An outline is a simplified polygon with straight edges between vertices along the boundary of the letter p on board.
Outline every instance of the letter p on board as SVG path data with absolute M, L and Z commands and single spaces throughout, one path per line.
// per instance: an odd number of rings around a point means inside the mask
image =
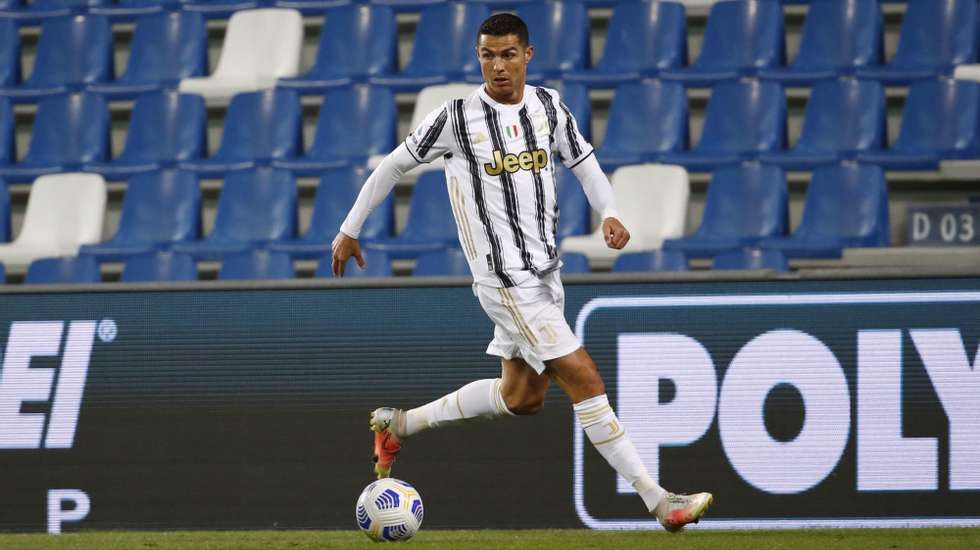
M 47 506 L 48 511 L 47 530 L 48 534 L 61 534 L 63 522 L 78 522 L 86 518 L 91 509 L 91 500 L 85 492 L 77 489 L 53 489 L 48 491 Z

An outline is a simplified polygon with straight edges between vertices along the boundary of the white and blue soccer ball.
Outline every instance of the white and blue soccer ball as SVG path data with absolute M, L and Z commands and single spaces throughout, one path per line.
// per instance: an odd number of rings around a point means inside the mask
M 419 492 L 409 483 L 391 478 L 385 478 L 369 484 L 362 492 L 357 500 L 355 513 L 358 526 L 368 537 L 377 542 L 392 542 L 408 540 L 417 533 L 422 523 L 424 512 L 423 505 Z

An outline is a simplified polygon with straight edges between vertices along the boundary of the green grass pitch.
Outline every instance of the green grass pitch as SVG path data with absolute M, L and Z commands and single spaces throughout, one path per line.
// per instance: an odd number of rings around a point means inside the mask
M 576 550 L 582 549 L 611 550 L 623 549 L 706 550 L 763 550 L 774 549 L 803 550 L 872 549 L 895 550 L 913 549 L 974 550 L 980 547 L 980 529 L 900 529 L 764 531 L 694 531 L 673 535 L 662 532 L 601 532 L 582 530 L 528 530 L 444 531 L 424 530 L 404 546 L 407 550 L 482 549 L 506 550 L 547 549 Z M 243 531 L 201 532 L 90 532 L 52 536 L 41 534 L 0 534 L 0 548 L 7 550 L 47 550 L 182 549 L 191 550 L 260 549 L 347 549 L 376 548 L 375 544 L 357 531 Z

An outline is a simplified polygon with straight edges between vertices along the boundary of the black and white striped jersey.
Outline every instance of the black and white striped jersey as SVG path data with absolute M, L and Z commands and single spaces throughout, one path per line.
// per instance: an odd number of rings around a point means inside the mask
M 510 287 L 556 268 L 558 264 L 557 232 L 558 214 L 554 162 L 560 160 L 570 169 L 591 155 L 594 149 L 582 136 L 573 117 L 555 90 L 527 85 L 521 103 L 512 105 L 498 103 L 489 97 L 482 87 L 464 99 L 451 100 L 429 114 L 405 141 L 405 148 L 420 162 L 426 163 L 444 156 L 446 177 L 460 242 L 476 282 L 492 286 Z

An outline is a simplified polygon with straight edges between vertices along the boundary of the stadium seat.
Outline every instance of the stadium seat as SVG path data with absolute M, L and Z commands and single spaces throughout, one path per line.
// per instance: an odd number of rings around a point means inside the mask
M 474 3 L 484 4 L 493 10 L 511 10 L 526 4 L 540 1 L 542 0 L 467 0 Z
M 201 195 L 197 178 L 192 173 L 176 170 L 138 174 L 129 179 L 121 209 L 118 230 L 110 240 L 98 244 L 82 246 L 78 254 L 96 256 L 101 260 L 119 260 L 134 254 L 145 253 L 168 246 L 172 243 L 199 239 L 201 234 Z
M 861 67 L 856 73 L 859 77 L 876 79 L 888 85 L 906 85 L 918 79 L 931 79 L 941 75 L 951 75 L 956 65 L 971 63 L 977 61 L 977 2 L 973 0 L 908 0 L 899 36 L 897 50 L 893 58 L 886 65 Z
M 382 6 L 387 6 L 392 8 L 398 12 L 418 12 L 425 7 L 433 4 L 444 3 L 448 0 L 367 0 L 369 3 Z M 466 0 L 476 2 L 477 0 Z
M 328 89 L 323 96 L 312 145 L 302 156 L 278 159 L 273 162 L 275 166 L 291 170 L 298 175 L 315 175 L 328 168 L 350 163 L 364 164 L 371 155 L 384 155 L 394 149 L 397 120 L 397 109 L 394 95 L 388 87 L 360 84 Z
M 759 69 L 759 76 L 764 79 L 773 80 L 792 86 L 809 86 L 819 81 L 853 74 L 858 67 L 881 64 L 882 56 L 883 23 L 878 0 L 823 0 L 811 4 L 804 22 L 798 55 L 788 66 Z
M 191 159 L 180 163 L 181 168 L 192 170 L 203 176 L 219 176 L 232 171 L 247 169 L 279 159 L 298 156 L 302 150 L 302 118 L 299 98 L 295 90 L 276 89 L 262 91 L 241 93 L 232 98 L 224 119 L 224 129 L 219 147 L 213 155 L 204 159 Z
M 243 251 L 275 241 L 295 238 L 297 221 L 297 188 L 295 180 L 291 173 L 285 170 L 270 168 L 259 168 L 251 170 L 232 172 L 226 176 L 217 205 L 213 230 L 202 240 L 176 243 L 172 247 L 174 251 L 189 253 L 201 260 L 216 260 L 228 254 Z
M 275 279 L 289 279 L 296 278 L 292 260 L 288 254 L 284 253 L 258 249 L 233 253 L 224 257 L 218 275 L 219 280 L 252 280 Z
M 11 182 L 28 182 L 41 175 L 82 169 L 82 165 L 105 160 L 109 150 L 109 114 L 105 99 L 96 94 L 80 93 L 53 95 L 42 99 L 38 104 L 27 153 L 17 164 L 0 165 L 0 176 Z
M 815 169 L 807 190 L 800 227 L 788 237 L 762 240 L 758 245 L 763 248 L 779 250 L 789 258 L 806 257 L 828 258 L 841 257 L 841 248 L 889 246 L 890 237 L 887 184 L 883 170 L 877 166 L 848 162 L 838 165 L 825 166 Z
M 212 19 L 226 19 L 240 11 L 251 10 L 255 10 L 267 3 L 260 0 L 185 0 L 182 5 L 182 9 L 201 13 L 206 17 Z
M 562 252 L 560 258 L 562 263 L 561 272 L 564 273 L 589 273 L 590 269 L 588 257 L 584 254 L 575 252 Z
M 953 78 L 960 80 L 968 80 L 980 82 L 980 64 L 966 64 L 962 65 L 957 65 L 953 73 Z
M 302 17 L 298 11 L 290 9 L 251 9 L 231 14 L 217 66 L 211 76 L 196 78 L 186 78 L 180 81 L 179 89 L 184 92 L 201 94 L 209 98 L 229 98 L 238 93 L 273 88 L 280 78 L 297 76 L 299 70 L 303 33 Z
M 204 101 L 200 96 L 179 93 L 173 90 L 139 95 L 133 105 L 123 150 L 118 157 L 109 161 L 86 163 L 84 170 L 100 173 L 108 179 L 125 179 L 133 175 L 175 166 L 178 162 L 199 159 L 206 154 L 206 136 L 207 114 Z
M 92 92 L 100 93 L 111 99 L 131 99 L 142 93 L 177 88 L 182 79 L 203 76 L 207 71 L 207 32 L 204 18 L 199 14 L 187 12 L 170 12 L 144 15 L 136 19 L 128 60 L 123 74 L 115 80 L 90 84 L 87 89 Z
M 364 0 L 266 0 L 265 4 L 270 4 L 276 8 L 295 9 L 305 16 L 322 16 L 328 10 L 335 8 L 347 6 L 353 3 L 368 3 Z
M 584 2 L 567 2 L 550 0 L 546 1 L 524 3 L 517 8 L 517 15 L 527 23 L 532 44 L 535 48 L 533 57 L 528 65 L 527 82 L 531 83 L 540 82 L 546 79 L 561 78 L 565 72 L 583 68 L 589 64 L 590 55 L 589 32 L 589 18 Z M 477 75 L 480 79 L 482 83 L 482 76 Z
M 108 19 L 102 16 L 79 15 L 52 18 L 43 21 L 37 44 L 36 55 L 31 75 L 19 84 L 0 88 L 0 96 L 5 96 L 16 102 L 32 102 L 48 96 L 79 90 L 87 84 L 111 79 L 113 75 L 112 44 L 112 32 Z
M 280 79 L 277 86 L 297 89 L 303 93 L 321 93 L 330 87 L 348 85 L 364 81 L 373 76 L 392 74 L 397 68 L 397 41 L 398 33 L 395 15 L 390 7 L 354 4 L 327 10 L 325 21 L 321 29 L 319 43 L 314 64 L 310 71 L 298 77 Z
M 130 22 L 142 16 L 180 10 L 186 0 L 116 0 L 108 1 L 101 5 L 90 7 L 89 13 L 109 17 L 112 22 Z
M 61 284 L 84 283 L 96 283 L 101 282 L 101 270 L 96 259 L 89 256 L 64 256 L 60 257 L 49 257 L 39 258 L 31 262 L 27 270 L 24 281 L 27 284 Z
M 16 158 L 15 149 L 15 129 L 16 125 L 14 108 L 9 99 L 0 97 L 0 167 L 14 163 Z
M 589 235 L 565 238 L 561 244 L 561 252 L 578 252 L 586 254 L 594 265 L 596 261 L 611 263 L 618 255 L 624 252 L 658 249 L 665 238 L 679 237 L 684 231 L 690 189 L 688 175 L 683 168 L 676 166 L 645 164 L 622 167 L 612 174 L 612 185 L 621 221 L 630 230 L 631 238 L 624 250 L 611 249 L 606 244 L 600 227 Z
M 789 271 L 788 260 L 781 251 L 772 249 L 746 248 L 740 250 L 721 254 L 715 257 L 712 262 L 712 268 L 718 270 L 769 269 L 782 272 Z
M 59 256 L 76 255 L 81 245 L 96 243 L 101 239 L 106 205 L 106 187 L 103 178 L 96 174 L 66 173 L 39 177 L 31 187 L 20 233 L 12 243 L 0 244 L 0 261 L 8 266 L 24 267 L 37 258 Z
M 638 0 L 627 0 L 616 4 L 612 12 L 602 56 L 594 67 L 566 72 L 563 78 L 567 81 L 584 83 L 592 87 L 613 87 L 619 84 L 636 81 L 642 78 L 656 76 L 661 70 L 683 66 L 687 59 L 686 15 L 683 5 L 679 3 Z
M 980 114 L 980 83 L 971 81 L 943 79 L 917 81 L 910 87 L 902 115 L 898 137 L 888 150 L 859 152 L 858 161 L 880 165 L 887 170 L 936 170 L 940 160 L 980 158 L 980 132 L 977 127 Z
M 612 267 L 612 272 L 650 272 L 673 271 L 688 271 L 688 259 L 682 252 L 674 250 L 650 250 L 650 251 L 627 253 L 617 257 Z
M 885 94 L 881 85 L 875 81 L 844 78 L 819 82 L 812 88 L 806 108 L 800 139 L 794 147 L 785 151 L 776 151 L 760 154 L 759 158 L 762 162 L 777 164 L 785 170 L 810 170 L 817 166 L 855 157 L 859 152 L 882 148 L 886 141 L 886 117 Z
M 711 7 L 704 34 L 701 52 L 696 61 L 688 67 L 663 69 L 660 73 L 660 78 L 681 81 L 690 86 L 711 86 L 717 82 L 753 75 L 760 69 L 785 64 L 784 32 L 782 6 L 775 0 L 720 1 Z
M 0 18 L 0 88 L 16 87 L 20 83 L 21 63 L 21 54 L 19 34 L 17 26 L 13 20 Z
M 778 83 L 753 80 L 720 83 L 714 87 L 707 106 L 702 133 L 698 143 L 689 151 L 662 153 L 658 161 L 668 164 L 679 164 L 692 171 L 709 171 L 722 166 L 756 158 L 760 153 L 784 149 L 786 144 L 786 118 L 787 108 L 782 88 Z
M 663 244 L 664 250 L 678 250 L 693 258 L 713 257 L 718 254 L 738 249 L 755 243 L 764 238 L 785 236 L 788 225 L 788 194 L 785 174 L 779 167 L 754 163 L 747 163 L 742 165 L 719 168 L 712 175 L 706 194 L 701 224 L 693 234 L 682 238 L 665 240 Z
M 299 239 L 271 242 L 267 249 L 290 253 L 293 257 L 310 259 L 319 257 L 330 252 L 332 243 L 358 195 L 361 188 L 369 175 L 369 171 L 363 167 L 347 165 L 325 171 L 320 174 L 320 182 L 316 194 L 309 228 Z M 393 235 L 394 221 L 394 195 L 390 194 L 367 218 L 359 236 L 359 241 L 363 243 L 377 238 L 389 238 Z
M 4 266 L 1 262 L 0 265 L 0 284 L 5 284 L 6 282 L 6 271 Z
M 449 197 L 445 175 L 442 171 L 426 171 L 420 175 L 414 187 L 409 208 L 408 219 L 402 232 L 396 237 L 389 239 L 377 239 L 364 244 L 368 248 L 385 252 L 393 259 L 414 258 L 426 252 L 436 251 L 452 246 L 458 246 L 457 229 L 453 214 L 454 208 Z
M 548 81 L 543 84 L 558 91 L 561 100 L 572 114 L 579 126 L 579 131 L 586 140 L 590 140 L 592 136 L 591 128 L 592 126 L 591 101 L 588 88 L 583 84 L 564 81 Z
M 13 20 L 20 25 L 36 25 L 41 24 L 50 19 L 84 14 L 92 8 L 108 4 L 110 0 L 35 0 L 27 1 L 18 2 L 12 2 L 0 10 L 0 18 Z
M 365 269 L 361 269 L 357 264 L 355 259 L 351 258 L 347 263 L 345 269 L 344 278 L 381 277 L 388 277 L 393 276 L 393 272 L 390 259 L 386 253 L 380 251 L 367 249 L 362 249 L 362 256 L 366 263 Z M 320 258 L 315 273 L 316 277 L 325 277 L 329 278 L 333 277 L 332 268 L 332 255 L 328 254 Z
M 436 251 L 424 253 L 418 256 L 413 276 L 470 276 L 471 274 L 465 254 L 458 248 L 452 247 Z
M 6 183 L 0 180 L 0 242 L 7 243 L 11 237 L 11 205 L 9 191 L 7 188 Z
M 555 176 L 557 178 L 559 218 L 557 232 L 558 245 L 566 237 L 586 234 L 590 231 L 591 223 L 591 208 L 581 184 L 574 174 L 560 163 L 556 163 Z
M 125 261 L 120 281 L 129 283 L 167 281 L 197 281 L 197 269 L 196 262 L 191 255 L 166 251 L 154 251 L 128 257 Z
M 686 150 L 689 145 L 687 92 L 680 83 L 655 80 L 644 80 L 620 85 L 615 90 L 607 121 L 606 135 L 601 146 L 597 149 L 596 156 L 605 171 L 611 172 L 623 165 L 653 162 L 663 153 Z
M 415 92 L 427 86 L 465 81 L 467 76 L 480 74 L 479 64 L 473 48 L 478 27 L 491 14 L 486 6 L 462 1 L 450 1 L 425 6 L 421 12 L 410 59 L 403 70 L 393 75 L 371 77 L 370 82 L 391 87 L 395 92 Z

